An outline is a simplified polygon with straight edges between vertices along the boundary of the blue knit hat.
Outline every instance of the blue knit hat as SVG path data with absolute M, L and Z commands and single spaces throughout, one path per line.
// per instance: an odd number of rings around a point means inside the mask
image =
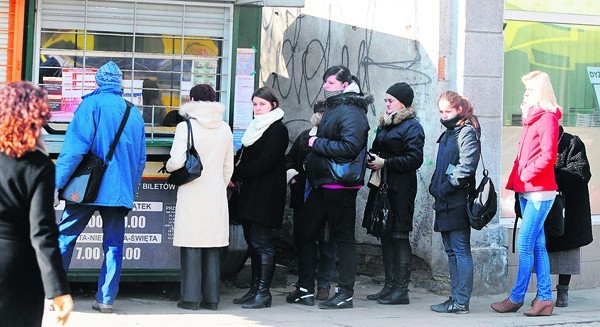
M 109 62 L 100 67 L 95 75 L 95 79 L 98 86 L 110 85 L 117 86 L 121 87 L 122 77 L 122 73 L 117 65 L 113 61 L 109 61 Z

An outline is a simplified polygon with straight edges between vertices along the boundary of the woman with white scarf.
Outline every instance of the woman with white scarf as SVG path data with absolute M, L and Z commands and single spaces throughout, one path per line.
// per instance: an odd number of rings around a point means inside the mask
M 288 144 L 288 131 L 282 121 L 284 113 L 273 90 L 267 87 L 263 87 L 256 90 L 252 96 L 254 117 L 242 138 L 242 147 L 236 155 L 234 173 L 231 181 L 241 185 L 236 208 L 238 221 L 242 223 L 244 231 L 244 236 L 250 250 L 252 273 L 251 287 L 247 294 L 233 301 L 237 304 L 242 304 L 243 308 L 257 308 L 270 307 L 272 298 L 269 290 L 275 267 L 274 257 L 275 253 L 270 231 L 274 228 L 281 228 L 285 204 L 286 190 L 286 173 L 285 154 Z

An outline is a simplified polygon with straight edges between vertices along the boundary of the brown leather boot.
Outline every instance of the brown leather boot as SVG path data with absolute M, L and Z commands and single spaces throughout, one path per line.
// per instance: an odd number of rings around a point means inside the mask
M 501 313 L 516 312 L 517 312 L 519 308 L 523 305 L 523 302 L 515 303 L 514 303 L 509 299 L 511 298 L 506 298 L 506 299 L 500 302 L 496 302 L 491 304 L 491 308 L 497 312 Z
M 330 287 L 324 288 L 319 287 L 317 290 L 317 293 L 315 297 L 315 300 L 321 301 L 325 301 L 329 299 L 330 297 Z
M 554 301 L 550 300 L 540 300 L 538 299 L 535 303 L 533 307 L 529 309 L 524 312 L 524 315 L 529 316 L 549 316 L 552 314 L 554 307 Z
M 557 307 L 567 307 L 568 305 L 568 292 L 569 286 L 567 285 L 560 285 L 559 283 L 556 287 L 557 291 L 557 297 L 555 305 Z

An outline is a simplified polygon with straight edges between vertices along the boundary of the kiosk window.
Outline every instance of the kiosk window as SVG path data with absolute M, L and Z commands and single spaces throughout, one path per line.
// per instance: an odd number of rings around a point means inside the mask
M 38 11 L 39 30 L 39 58 L 36 81 L 47 89 L 53 113 L 51 123 L 69 123 L 82 95 L 96 88 L 94 78 L 95 70 L 108 61 L 113 61 L 122 69 L 124 97 L 139 107 L 149 130 L 173 133 L 174 111 L 178 109 L 181 103 L 188 101 L 189 89 L 197 83 L 210 83 L 217 91 L 220 99 L 227 107 L 228 103 L 229 76 L 227 72 L 230 65 L 230 42 L 229 38 L 231 7 L 226 5 L 214 6 L 167 1 L 163 3 L 136 1 L 87 1 L 43 0 Z

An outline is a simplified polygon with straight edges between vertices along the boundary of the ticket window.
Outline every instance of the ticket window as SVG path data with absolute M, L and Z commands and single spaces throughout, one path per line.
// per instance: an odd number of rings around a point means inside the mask
M 142 112 L 148 132 L 173 133 L 174 127 L 179 120 L 177 113 L 180 104 L 189 101 L 189 90 L 194 84 L 205 83 L 212 85 L 217 92 L 218 100 L 228 106 L 229 96 L 230 39 L 231 7 L 222 5 L 163 3 L 123 1 L 73 1 L 43 0 L 38 11 L 39 31 L 38 43 L 39 57 L 36 69 L 37 75 L 34 79 L 48 91 L 52 114 L 50 121 L 53 130 L 65 129 L 81 100 L 81 96 L 96 89 L 94 77 L 97 68 L 111 60 L 117 64 L 123 73 L 123 84 L 124 98 L 134 103 Z

